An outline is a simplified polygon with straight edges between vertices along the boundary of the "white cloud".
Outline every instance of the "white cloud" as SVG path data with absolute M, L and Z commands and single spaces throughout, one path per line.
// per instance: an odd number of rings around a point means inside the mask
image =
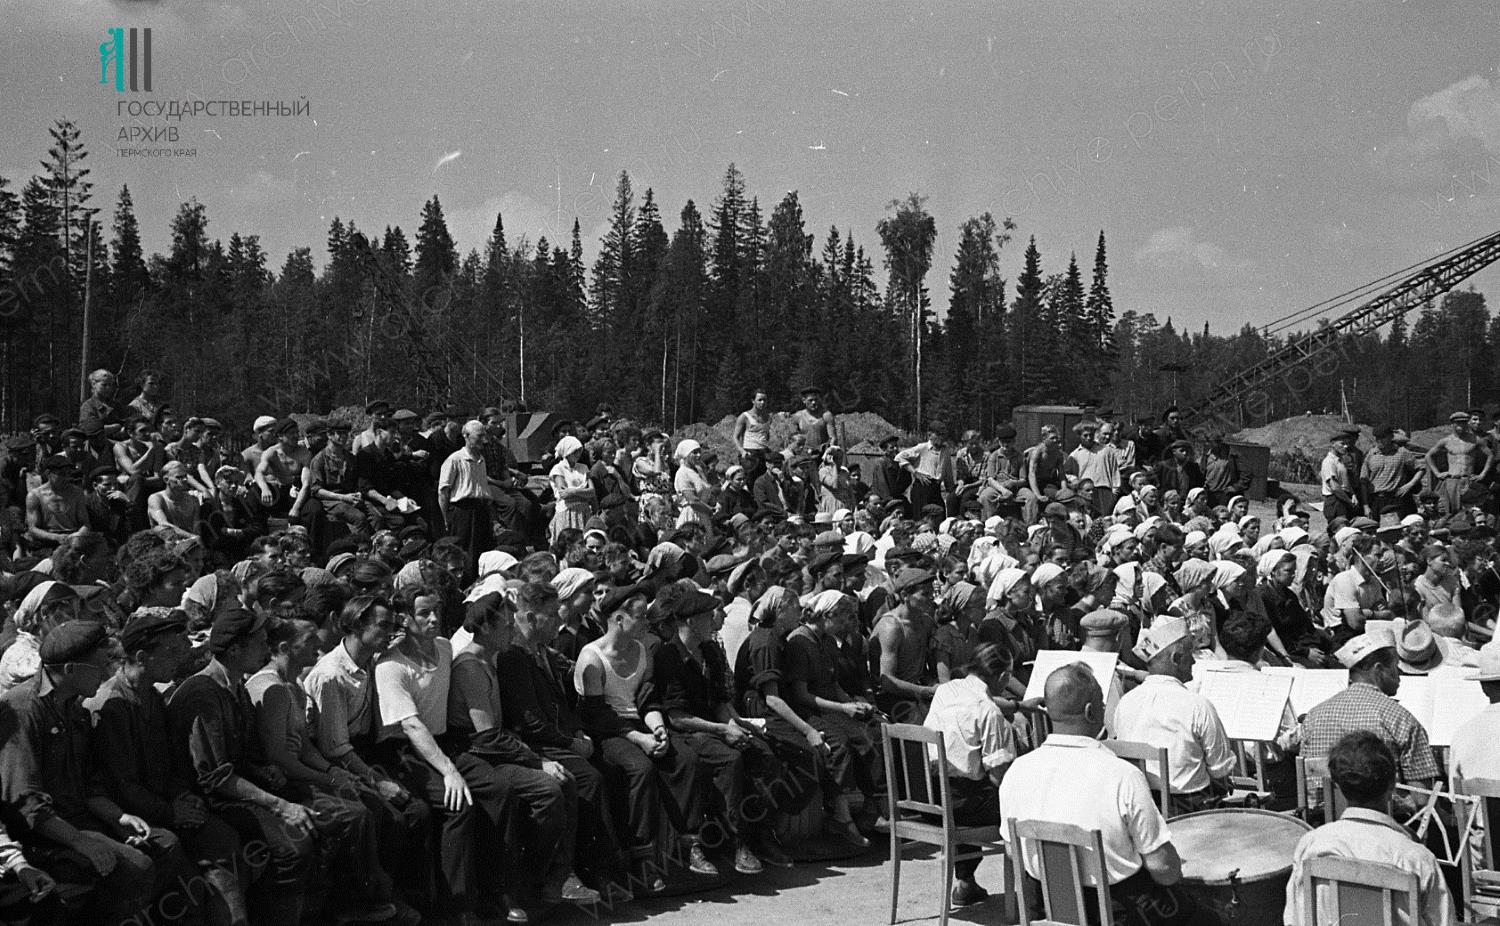
M 1251 260 L 1233 256 L 1221 246 L 1212 242 L 1198 239 L 1192 228 L 1184 225 L 1158 229 L 1134 255 L 1135 263 L 1162 269 L 1189 270 L 1226 278 L 1240 278 L 1251 272 L 1255 266 Z
M 1500 157 L 1500 83 L 1475 74 L 1415 101 L 1408 109 L 1405 131 L 1374 151 L 1374 166 L 1393 179 L 1426 185 L 1456 176 L 1466 176 Z

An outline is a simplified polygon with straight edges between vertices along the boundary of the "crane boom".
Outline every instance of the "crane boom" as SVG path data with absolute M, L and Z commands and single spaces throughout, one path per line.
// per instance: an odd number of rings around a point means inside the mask
M 1496 232 L 1445 258 L 1399 281 L 1379 294 L 1324 326 L 1295 338 L 1260 361 L 1220 382 L 1203 402 L 1183 413 L 1184 425 L 1218 416 L 1261 393 L 1265 402 L 1264 390 L 1294 371 L 1335 350 L 1347 339 L 1371 333 L 1402 316 L 1411 309 L 1434 299 L 1500 258 L 1500 232 Z

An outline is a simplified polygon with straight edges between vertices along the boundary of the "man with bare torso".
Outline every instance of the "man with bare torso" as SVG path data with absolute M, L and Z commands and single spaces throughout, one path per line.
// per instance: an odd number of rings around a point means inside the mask
M 1023 504 L 1023 516 L 1027 524 L 1037 523 L 1043 499 L 1050 497 L 1046 493 L 1048 487 L 1055 491 L 1062 486 L 1064 457 L 1061 450 L 1061 437 L 1056 428 L 1048 424 L 1041 427 L 1039 443 L 1025 451 L 1025 468 L 1027 485 L 1017 494 Z
M 1455 412 L 1449 416 L 1454 433 L 1437 442 L 1425 455 L 1427 470 L 1440 497 L 1444 512 L 1450 515 L 1462 509 L 1464 493 L 1475 483 L 1483 484 L 1492 469 L 1493 457 L 1485 444 L 1472 430 L 1469 412 Z M 1437 461 L 1441 455 L 1447 464 L 1440 469 Z

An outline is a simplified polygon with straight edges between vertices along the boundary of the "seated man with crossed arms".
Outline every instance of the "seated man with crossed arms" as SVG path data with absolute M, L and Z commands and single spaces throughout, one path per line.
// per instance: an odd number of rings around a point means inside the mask
M 1124 912 L 1113 921 L 1131 926 L 1163 926 L 1198 922 L 1196 903 L 1190 895 L 1174 886 L 1182 879 L 1181 862 L 1143 773 L 1097 740 L 1104 726 L 1104 695 L 1087 664 L 1079 662 L 1057 669 L 1046 680 L 1043 699 L 1054 730 L 1040 747 L 1015 761 L 999 786 L 999 807 L 1008 843 L 1010 819 L 1067 824 L 1101 832 L 1104 849 L 1104 866 L 1112 899 Z M 1032 906 L 1032 919 L 1042 918 L 1041 894 L 1035 879 L 1040 871 L 1038 846 L 1025 845 L 1024 862 L 1028 876 L 1025 894 Z

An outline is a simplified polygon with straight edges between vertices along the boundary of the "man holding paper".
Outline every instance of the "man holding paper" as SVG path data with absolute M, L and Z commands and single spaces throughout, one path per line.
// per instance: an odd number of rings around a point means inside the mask
M 1191 680 L 1194 661 L 1191 638 L 1185 620 L 1159 619 L 1142 633 L 1134 651 L 1146 664 L 1150 674 L 1141 685 L 1123 696 L 1116 711 L 1116 735 L 1120 739 L 1167 748 L 1174 813 L 1188 813 L 1210 807 L 1230 791 L 1230 776 L 1234 767 L 1234 757 L 1218 713 L 1209 701 L 1183 684 Z

